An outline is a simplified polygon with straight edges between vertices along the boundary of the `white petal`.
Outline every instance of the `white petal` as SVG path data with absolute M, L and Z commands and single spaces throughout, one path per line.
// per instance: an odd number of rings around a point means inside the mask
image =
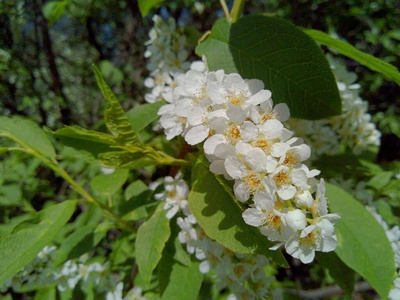
M 221 134 L 215 134 L 206 140 L 204 144 L 204 150 L 206 154 L 213 154 L 216 146 L 220 144 L 226 143 L 226 137 Z
M 239 179 L 243 177 L 244 176 L 243 171 L 247 170 L 246 169 L 246 167 L 244 164 L 239 158 L 235 157 L 229 157 L 224 161 L 225 168 L 227 172 L 231 177 L 235 179 Z
M 246 107 L 250 106 L 248 105 L 252 105 L 254 106 L 262 103 L 268 100 L 271 96 L 271 92 L 268 90 L 261 90 L 256 94 L 252 96 L 248 99 L 246 103 Z
M 266 216 L 260 211 L 254 208 L 248 208 L 243 212 L 242 216 L 246 224 L 257 227 L 262 226 L 266 221 Z
M 246 83 L 249 90 L 252 95 L 256 94 L 257 93 L 261 90 L 264 89 L 264 83 L 260 80 L 256 79 L 252 79 L 250 80 L 246 80 Z
M 209 133 L 209 128 L 206 126 L 202 125 L 191 128 L 186 134 L 185 137 L 186 142 L 191 145 L 195 145 L 202 142 L 203 141 L 207 138 Z
M 296 192 L 296 188 L 293 186 L 288 184 L 288 185 L 281 186 L 278 191 L 278 193 L 279 197 L 283 199 L 283 200 L 287 200 L 292 199 Z
M 274 108 L 278 115 L 278 120 L 282 122 L 284 122 L 288 120 L 290 116 L 290 111 L 288 107 L 285 103 L 278 103 Z
M 248 152 L 245 157 L 245 160 L 252 169 L 256 171 L 265 171 L 267 166 L 268 160 L 268 158 L 264 151 L 259 148 L 254 148 Z

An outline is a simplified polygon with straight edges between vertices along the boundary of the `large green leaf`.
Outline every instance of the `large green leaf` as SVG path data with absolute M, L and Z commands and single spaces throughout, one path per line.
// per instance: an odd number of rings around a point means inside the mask
M 161 258 L 161 255 L 165 245 L 171 233 L 169 225 L 169 219 L 166 218 L 166 212 L 163 208 L 163 203 L 160 203 L 153 215 L 145 222 L 141 225 L 137 233 L 135 245 L 137 262 L 139 270 L 145 283 L 149 283 L 152 277 L 152 273 Z
M 102 174 L 98 175 L 91 180 L 90 185 L 91 189 L 95 192 L 99 194 L 108 195 L 112 195 L 116 193 L 124 184 L 127 180 L 129 175 L 129 170 L 125 169 L 119 169 L 110 174 Z
M 242 218 L 242 210 L 235 201 L 232 194 L 227 191 L 227 187 L 224 187 L 208 169 L 203 159 L 199 159 L 196 164 L 193 171 L 194 180 L 194 184 L 189 196 L 189 206 L 191 211 L 208 236 L 234 252 L 245 253 L 259 253 L 265 255 L 273 261 L 287 267 L 287 263 L 279 250 L 274 252 L 268 248 L 274 245 L 254 227 L 247 225 Z
M 122 145 L 131 145 L 138 144 L 139 141 L 135 132 L 125 113 L 117 99 L 115 95 L 105 82 L 99 70 L 93 65 L 93 67 L 97 82 L 101 90 L 104 97 L 108 102 L 110 106 L 105 112 L 105 120 L 107 127 L 110 131 L 115 137 L 117 144 Z
M 142 130 L 152 122 L 158 118 L 157 111 L 158 113 L 159 108 L 165 104 L 164 100 L 159 102 L 153 103 L 149 103 L 137 106 L 127 112 L 127 115 L 128 119 L 135 130 L 137 132 L 141 131 Z
M 340 188 L 327 183 L 327 195 L 330 205 L 330 211 L 341 214 L 341 219 L 335 224 L 335 231 L 337 235 L 338 243 L 336 253 L 343 262 L 364 277 L 379 294 L 382 298 L 386 298 L 392 285 L 395 274 L 395 269 L 394 254 L 383 228 L 367 210 L 361 204 L 345 191 Z
M 141 13 L 142 16 L 145 17 L 151 9 L 157 6 L 165 0 L 138 0 L 139 9 Z
M 34 222 L 31 220 L 21 224 L 15 228 L 13 233 L 6 237 L 0 239 L 0 286 L 4 284 L 7 280 L 18 272 L 26 265 L 47 245 L 54 239 L 56 235 L 68 221 L 75 209 L 76 201 L 64 201 L 66 202 L 51 206 L 39 212 Z
M 283 102 L 288 104 L 292 117 L 306 119 L 318 119 L 341 114 L 341 101 L 334 76 L 322 51 L 312 39 L 293 25 L 281 19 L 265 16 L 254 15 L 241 18 L 238 22 L 232 24 L 224 19 L 217 21 L 213 28 L 210 36 L 195 49 L 197 54 L 206 56 L 210 70 L 224 69 L 226 73 L 236 72 L 246 79 L 256 78 L 263 81 L 267 89 L 271 90 L 273 99 L 277 103 Z
M 317 30 L 307 29 L 303 29 L 303 31 L 318 43 L 328 47 L 336 50 L 343 55 L 348 57 L 356 61 L 372 70 L 380 73 L 384 75 L 388 78 L 394 81 L 400 85 L 400 73 L 396 67 L 377 58 L 371 55 L 362 52 L 358 50 L 351 45 L 345 42 L 339 40 L 332 37 L 327 34 Z
M 55 159 L 56 154 L 53 146 L 49 140 L 44 132 L 33 122 L 29 120 L 24 119 L 17 117 L 7 118 L 9 117 L 0 116 L 0 137 L 4 137 L 9 138 L 20 144 L 25 148 L 29 148 L 37 152 L 46 157 L 51 159 Z

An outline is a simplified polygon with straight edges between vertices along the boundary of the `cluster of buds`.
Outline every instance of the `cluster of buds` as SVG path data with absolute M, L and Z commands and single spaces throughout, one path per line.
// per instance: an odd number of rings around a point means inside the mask
M 342 115 L 316 121 L 295 120 L 291 120 L 291 128 L 295 131 L 297 135 L 303 138 L 307 144 L 311 146 L 313 150 L 313 158 L 322 154 L 334 155 L 339 153 L 342 145 L 351 150 L 354 154 L 358 154 L 372 146 L 379 146 L 381 134 L 376 128 L 375 124 L 371 121 L 371 116 L 368 112 L 368 102 L 364 101 L 359 95 L 361 86 L 356 83 L 357 78 L 356 74 L 348 71 L 344 65 L 340 64 L 340 61 L 328 56 L 331 67 L 336 77 L 338 87 L 342 101 Z
M 144 83 L 146 87 L 151 88 L 151 92 L 145 95 L 145 100 L 150 103 L 157 102 L 169 97 L 171 88 L 174 84 L 174 80 L 176 76 L 189 69 L 189 63 L 187 60 L 189 53 L 186 49 L 186 36 L 177 29 L 175 19 L 170 18 L 166 23 L 159 15 L 153 16 L 154 26 L 149 33 L 150 38 L 146 43 L 147 47 L 144 56 L 149 59 L 147 68 L 150 72 L 150 77 L 146 78 Z
M 314 179 L 321 171 L 311 170 L 302 163 L 310 157 L 311 150 L 300 138 L 292 137 L 292 132 L 281 123 L 288 120 L 290 113 L 286 104 L 273 105 L 270 91 L 264 89 L 263 81 L 257 80 L 245 80 L 238 74 L 225 74 L 223 70 L 209 72 L 196 61 L 188 72 L 178 77 L 177 84 L 173 91 L 172 101 L 159 109 L 160 123 L 169 139 L 181 134 L 189 145 L 195 145 L 204 142 L 204 151 L 211 164 L 210 171 L 214 173 L 224 175 L 227 180 L 234 180 L 234 193 L 238 200 L 248 205 L 243 214 L 244 221 L 249 225 L 259 227 L 262 233 L 270 240 L 279 243 L 271 249 L 276 249 L 284 245 L 287 252 L 304 263 L 309 263 L 314 259 L 315 251 L 332 252 L 336 247 L 336 238 L 333 225 L 340 216 L 328 213 L 324 181 Z
M 179 173 L 175 178 L 168 176 L 164 178 L 164 192 L 156 194 L 156 200 L 165 201 L 164 209 L 168 210 L 166 217 L 170 219 L 177 213 L 181 213 L 177 219 L 177 223 L 181 230 L 178 235 L 180 243 L 185 244 L 187 252 L 194 255 L 201 262 L 199 268 L 200 272 L 204 274 L 208 273 L 212 270 L 215 270 L 215 277 L 217 280 L 216 288 L 222 289 L 227 288 L 233 293 L 228 298 L 229 300 L 242 299 L 261 299 L 266 297 L 270 292 L 270 283 L 275 280 L 265 274 L 264 268 L 268 263 L 267 257 L 260 255 L 245 255 L 233 252 L 209 238 L 198 224 L 195 218 L 189 209 L 187 200 L 189 192 L 189 187 L 182 178 L 182 174 Z M 247 288 L 246 286 L 252 286 L 252 289 Z

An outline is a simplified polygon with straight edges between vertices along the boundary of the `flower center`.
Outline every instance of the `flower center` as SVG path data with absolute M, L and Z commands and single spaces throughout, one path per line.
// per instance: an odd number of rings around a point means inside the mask
M 237 140 L 241 139 L 240 131 L 238 127 L 236 126 L 234 126 L 229 129 L 228 134 L 231 139 Z
M 285 172 L 284 171 L 280 171 L 280 172 L 273 176 L 274 181 L 279 185 L 283 185 L 288 183 L 289 179 L 289 175 Z
M 262 149 L 263 151 L 267 153 L 268 152 L 270 147 L 268 141 L 264 139 L 260 139 L 256 141 L 255 146 Z

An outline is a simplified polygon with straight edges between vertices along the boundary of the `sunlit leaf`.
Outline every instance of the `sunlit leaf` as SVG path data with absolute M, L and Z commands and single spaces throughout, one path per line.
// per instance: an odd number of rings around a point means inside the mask
M 364 277 L 379 294 L 382 298 L 386 298 L 394 280 L 395 272 L 394 254 L 383 227 L 377 222 L 370 212 L 349 194 L 340 188 L 327 183 L 327 195 L 329 202 L 331 211 L 341 215 L 341 219 L 336 223 L 335 228 L 338 241 L 336 253 L 343 262 Z
M 324 54 L 315 42 L 308 36 L 289 22 L 274 17 L 252 15 L 244 17 L 234 24 L 224 19 L 219 20 L 214 25 L 210 36 L 195 49 L 197 54 L 206 56 L 210 70 L 224 69 L 228 73 L 236 72 L 246 79 L 259 79 L 263 81 L 266 88 L 271 90 L 274 103 L 284 102 L 289 106 L 292 117 L 307 119 L 318 119 L 341 114 L 341 101 L 334 76 Z

